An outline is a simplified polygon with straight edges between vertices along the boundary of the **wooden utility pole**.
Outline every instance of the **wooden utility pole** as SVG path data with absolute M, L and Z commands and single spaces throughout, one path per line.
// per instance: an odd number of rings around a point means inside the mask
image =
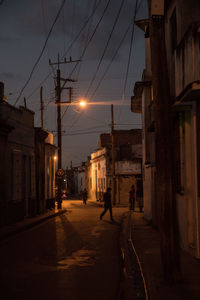
M 115 147 L 114 130 L 114 119 L 113 104 L 111 104 L 111 135 L 112 151 L 112 166 L 111 170 L 112 184 L 112 202 L 114 206 L 116 203 L 116 199 L 115 190 L 116 186 L 115 177 Z
M 27 110 L 27 104 L 25 96 L 24 99 L 24 106 Z
M 56 63 L 52 63 L 49 59 L 49 64 L 52 65 L 56 65 L 58 66 L 57 70 L 56 83 L 56 102 L 55 102 L 57 106 L 57 132 L 58 160 L 57 181 L 58 188 L 57 193 L 57 203 L 58 209 L 62 209 L 62 181 L 64 173 L 64 171 L 62 168 L 62 119 L 61 112 L 62 114 L 61 105 L 63 103 L 71 103 L 72 92 L 71 89 L 73 88 L 65 88 L 70 90 L 70 98 L 68 102 L 61 102 L 61 93 L 64 88 L 65 84 L 69 81 L 71 82 L 75 82 L 75 80 L 61 78 L 60 64 L 72 63 L 73 62 L 77 62 L 80 60 L 73 60 L 72 61 L 71 56 L 69 61 L 65 61 L 67 60 L 65 58 L 64 61 L 60 61 L 59 54 L 58 55 L 58 60 Z M 65 82 L 64 83 L 62 87 L 61 86 L 61 80 Z
M 40 99 L 41 113 L 41 128 L 44 128 L 44 123 L 43 116 L 44 110 L 43 95 L 43 88 L 41 85 L 40 92 Z
M 164 10 L 164 1 L 154 1 L 149 0 L 149 7 L 150 15 L 149 22 L 150 36 L 151 56 L 152 78 L 154 103 L 155 121 L 156 151 L 156 217 L 158 221 L 158 225 L 160 234 L 160 243 L 161 257 L 165 279 L 168 281 L 176 281 L 180 279 L 179 245 L 179 240 L 176 211 L 176 206 L 174 196 L 173 165 L 172 130 L 172 122 L 170 96 L 170 87 L 169 82 L 167 61 L 165 41 Z M 153 10 L 158 8 L 163 6 L 163 11 L 159 12 Z M 155 6 L 155 2 L 159 3 L 159 5 Z

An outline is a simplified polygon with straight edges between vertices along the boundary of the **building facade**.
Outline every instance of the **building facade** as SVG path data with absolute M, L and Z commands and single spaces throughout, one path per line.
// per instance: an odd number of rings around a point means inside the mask
M 0 163 L 0 172 L 1 176 L 0 191 L 0 207 L 1 225 L 7 225 L 18 221 L 27 216 L 33 216 L 36 212 L 36 193 L 35 170 L 35 152 L 34 129 L 34 113 L 24 107 L 16 108 L 12 106 L 4 101 L 0 101 L 0 106 Z
M 129 201 L 129 192 L 131 185 L 135 185 L 137 190 L 137 187 L 141 186 L 141 158 L 142 160 L 141 129 L 133 129 L 131 130 L 117 130 L 114 132 L 115 164 L 115 198 L 116 204 L 128 205 Z M 103 201 L 103 195 L 107 188 L 112 186 L 112 165 L 111 142 L 111 138 L 110 134 L 101 134 L 99 139 L 98 146 L 99 149 L 95 152 L 91 154 L 90 167 L 90 190 L 91 198 L 98 201 Z
M 34 113 L 26 108 L 21 106 L 17 108 L 7 103 L 4 99 L 3 83 L 0 86 L 0 172 L 0 226 L 9 225 L 28 217 L 45 212 L 47 208 L 53 208 L 55 196 L 55 167 L 54 163 L 55 147 L 53 144 L 53 135 L 50 133 L 40 128 L 34 128 Z
M 200 16 L 200 3 L 198 0 L 186 1 L 175 0 L 173 1 L 166 1 L 165 10 L 165 26 L 166 46 L 168 69 L 170 81 L 170 92 L 173 115 L 174 133 L 174 154 L 175 160 L 174 164 L 175 184 L 176 202 L 177 206 L 179 229 L 180 227 L 181 243 L 182 247 L 196 257 L 200 257 L 200 207 L 199 209 L 200 197 L 200 139 L 199 131 L 200 125 L 200 107 L 199 103 L 200 95 Z
M 136 21 L 136 25 L 144 32 L 145 42 L 145 69 L 143 70 L 142 79 L 140 82 L 136 82 L 134 86 L 134 95 L 131 99 L 131 111 L 134 113 L 138 113 L 142 114 L 142 158 L 143 180 L 143 192 L 144 212 L 144 216 L 148 221 L 152 221 L 154 225 L 156 225 L 155 208 L 155 198 L 156 200 L 155 186 L 156 182 L 155 177 L 155 139 L 154 116 L 154 105 L 152 87 L 152 80 L 151 63 L 150 48 L 149 25 L 149 21 L 145 19 L 145 20 Z
M 53 144 L 53 135 L 49 132 L 39 127 L 40 128 L 35 128 L 35 158 L 36 180 L 36 212 L 39 214 L 44 213 L 46 209 L 53 208 L 55 207 L 55 158 L 54 160 L 56 147 Z
M 169 95 L 168 104 L 170 108 L 169 125 L 172 124 L 171 138 L 171 144 L 167 146 L 172 148 L 172 154 L 171 162 L 172 166 L 173 197 L 175 202 L 173 205 L 176 209 L 175 217 L 177 218 L 181 247 L 196 257 L 200 258 L 200 209 L 199 205 L 200 201 L 200 132 L 200 107 L 199 103 L 200 95 L 200 12 L 200 2 L 197 0 L 188 1 L 176 0 L 168 0 L 166 1 L 149 1 L 150 5 L 151 18 L 153 18 L 154 26 L 157 24 L 157 33 L 161 34 L 160 24 L 164 18 L 164 31 L 161 37 L 164 37 L 165 47 L 162 53 L 166 53 L 166 76 L 169 80 Z M 155 146 L 157 133 L 153 122 L 157 123 L 153 89 L 157 94 L 157 89 L 152 82 L 156 83 L 155 72 L 156 56 L 152 54 L 149 44 L 151 40 L 158 49 L 160 40 L 156 40 L 156 35 L 152 28 L 149 36 L 150 20 L 142 20 L 135 23 L 145 32 L 146 46 L 146 68 L 143 74 L 142 81 L 136 84 L 134 90 L 135 95 L 132 99 L 132 108 L 134 112 L 142 112 L 143 128 L 143 146 L 144 192 L 144 202 L 145 215 L 147 219 L 152 220 L 156 224 L 158 219 L 156 213 L 156 206 L 159 201 L 156 196 L 155 190 L 157 182 L 155 182 L 156 166 Z M 152 57 L 155 57 L 152 63 Z M 159 62 L 162 62 L 162 56 Z

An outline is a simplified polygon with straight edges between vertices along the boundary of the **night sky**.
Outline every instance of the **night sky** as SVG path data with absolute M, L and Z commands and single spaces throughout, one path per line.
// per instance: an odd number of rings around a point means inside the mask
M 81 98 L 85 98 L 90 102 L 96 102 L 100 105 L 89 105 L 83 112 L 77 105 L 64 106 L 61 111 L 65 112 L 63 119 L 63 167 L 69 166 L 72 160 L 74 166 L 80 165 L 82 161 L 87 160 L 87 156 L 97 148 L 99 134 L 110 130 L 110 103 L 114 104 L 115 129 L 122 129 L 141 128 L 141 116 L 130 112 L 130 101 L 135 81 L 140 81 L 144 65 L 144 33 L 135 26 L 132 47 L 128 76 L 126 86 L 125 81 L 133 26 L 129 25 L 134 17 L 136 0 L 66 0 L 47 42 L 44 52 L 36 66 L 28 84 L 21 93 L 41 52 L 48 34 L 53 24 L 63 0 L 5 0 L 0 2 L 0 20 L 1 24 L 0 39 L 1 44 L 0 53 L 0 81 L 5 82 L 5 95 L 9 103 L 18 106 L 24 104 L 24 96 L 27 100 L 27 107 L 35 112 L 35 126 L 40 126 L 40 87 L 43 86 L 43 94 L 45 105 L 44 117 L 45 121 L 44 127 L 48 130 L 53 131 L 56 137 L 55 83 L 53 79 L 56 75 L 56 67 L 49 66 L 49 58 L 53 62 L 57 61 L 58 53 L 62 59 L 70 60 L 70 55 L 74 61 L 83 58 L 72 73 L 72 71 L 76 64 L 63 64 L 60 68 L 62 77 L 76 79 L 76 83 L 68 83 L 66 87 L 72 86 L 74 88 L 73 99 L 75 103 Z M 136 20 L 146 18 L 147 14 L 146 0 L 138 0 Z M 68 101 L 68 90 L 62 90 L 62 101 Z M 119 49 L 119 45 L 129 27 L 129 31 Z M 125 85 L 125 97 L 123 94 Z M 58 142 L 54 137 L 54 143 Z

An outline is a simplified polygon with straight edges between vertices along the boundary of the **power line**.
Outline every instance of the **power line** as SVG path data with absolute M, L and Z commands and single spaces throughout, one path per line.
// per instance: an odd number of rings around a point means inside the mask
M 94 36 L 99 26 L 100 25 L 103 18 L 107 10 L 111 0 L 108 0 L 106 5 L 100 18 L 96 25 L 94 30 L 87 44 L 86 44 L 84 49 L 79 59 L 80 60 L 82 60 L 83 56 L 84 56 L 86 51 Z M 70 78 L 71 76 L 76 69 L 78 65 L 78 63 L 76 63 L 75 67 L 74 67 L 69 76 Z M 67 110 L 68 109 L 66 109 L 63 114 L 62 117 L 63 118 Z M 72 126 L 70 127 L 73 127 L 73 123 Z
M 130 45 L 128 58 L 127 65 L 126 73 L 125 78 L 123 90 L 122 99 L 122 105 L 124 102 L 126 89 L 128 77 L 129 70 L 130 66 L 130 62 L 132 53 L 133 42 L 135 30 L 135 22 L 137 13 L 138 5 L 138 0 L 136 0 L 136 2 L 134 12 L 134 18 L 132 30 L 131 35 Z M 119 120 L 120 118 L 121 112 L 121 108 L 119 114 Z
M 111 1 L 112 0 L 108 0 L 106 5 L 100 18 L 96 25 L 94 30 L 90 38 L 83 51 L 79 59 L 81 61 L 83 57 L 84 56 L 86 51 L 94 36 L 95 35 L 98 28 L 101 23 L 104 16 L 108 8 Z M 76 69 L 78 64 L 79 63 L 77 63 L 72 71 L 71 70 L 70 77 Z
M 87 48 L 89 41 L 89 36 L 90 30 L 92 25 L 93 15 L 92 16 L 89 21 L 90 21 L 89 24 L 86 36 L 86 37 L 85 41 L 86 40 L 84 48 L 85 49 Z M 94 4 L 92 8 L 92 11 L 94 11 L 97 4 L 97 0 L 95 0 Z M 77 79 L 80 73 L 81 67 L 81 62 L 80 60 L 78 73 L 77 75 Z M 62 115 L 62 120 L 64 116 L 65 115 L 69 108 L 69 105 L 65 110 Z M 83 51 L 84 53 L 84 50 Z
M 88 47 L 90 40 L 90 38 L 89 37 L 92 26 L 93 16 L 90 20 L 90 22 L 89 22 L 87 31 L 85 39 L 85 45 L 83 49 L 85 49 Z M 78 77 L 80 73 L 81 69 L 82 62 L 83 61 L 81 60 L 79 64 L 79 69 L 76 77 L 78 81 Z M 95 0 L 93 6 L 92 10 L 94 10 L 95 7 L 97 3 L 97 0 Z M 84 54 L 84 50 L 83 51 Z M 82 56 L 81 58 L 82 59 Z
M 86 93 L 86 97 L 87 97 L 90 89 L 95 79 L 100 67 L 105 54 L 107 49 L 113 33 L 116 25 L 118 21 L 120 14 L 121 13 L 124 2 L 124 0 L 122 0 L 116 17 L 111 30 L 105 46 L 101 57 L 96 69 L 96 70 L 93 76 L 89 86 Z
M 104 72 L 100 79 L 98 84 L 96 88 L 92 94 L 91 98 L 93 98 L 100 86 L 105 77 L 113 62 L 118 53 L 118 52 L 122 45 L 127 35 L 132 24 L 133 20 L 132 19 L 128 26 L 118 46 L 111 60 L 110 59 L 110 63 L 107 66 L 107 67 Z
M 73 40 L 68 48 L 63 55 L 62 57 L 63 59 L 70 50 L 75 42 L 76 42 L 80 35 L 87 25 L 91 17 L 93 17 L 93 16 L 95 12 L 99 6 L 101 4 L 102 0 L 99 0 L 99 1 L 93 10 L 91 14 L 88 18 L 84 24 L 81 28 L 80 30 Z M 51 73 L 51 71 L 43 80 L 33 91 L 27 98 L 28 100 L 40 87 L 40 86 L 44 84 L 46 80 L 50 77 Z
M 101 77 L 101 78 L 98 84 L 91 97 L 92 98 L 93 98 L 101 84 L 104 79 L 104 78 L 113 62 L 115 58 L 118 53 L 118 52 L 122 45 L 129 31 L 133 21 L 133 19 L 131 19 L 131 21 L 128 26 L 118 46 L 112 58 L 105 71 Z M 80 114 L 79 114 L 76 119 L 73 123 L 71 127 L 71 128 L 76 124 L 80 117 Z
M 35 63 L 27 80 L 25 84 L 21 90 L 18 97 L 17 98 L 14 104 L 14 106 L 16 105 L 20 98 L 24 90 L 30 81 L 34 71 L 42 56 L 46 47 L 48 41 L 54 27 L 59 17 L 61 11 L 65 4 L 66 0 L 63 0 L 58 11 L 55 19 L 51 27 L 46 39 L 43 47 Z
M 89 131 L 89 132 L 75 133 L 62 134 L 64 135 L 62 136 L 68 136 L 81 135 L 85 135 L 92 134 L 103 133 L 101 132 L 103 131 Z M 110 131 L 108 132 L 103 132 L 104 133 L 110 133 Z
M 102 1 L 103 0 L 99 0 L 99 1 L 93 10 L 91 14 L 86 21 L 78 33 L 74 39 L 71 43 L 67 50 L 66 51 L 63 55 L 62 57 L 63 59 L 72 47 L 73 45 L 77 40 L 81 34 L 82 32 L 85 28 L 90 20 L 91 16 L 92 18 L 96 10 Z
M 95 126 L 88 128 L 84 129 L 76 130 L 70 132 L 71 134 L 84 132 L 87 131 L 95 129 L 105 128 L 105 125 L 100 125 L 102 126 Z

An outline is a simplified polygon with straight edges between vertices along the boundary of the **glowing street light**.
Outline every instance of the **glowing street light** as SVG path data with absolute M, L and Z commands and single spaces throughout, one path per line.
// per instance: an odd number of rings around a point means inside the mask
M 85 100 L 81 100 L 79 103 L 79 104 L 83 109 L 87 104 L 87 102 Z

